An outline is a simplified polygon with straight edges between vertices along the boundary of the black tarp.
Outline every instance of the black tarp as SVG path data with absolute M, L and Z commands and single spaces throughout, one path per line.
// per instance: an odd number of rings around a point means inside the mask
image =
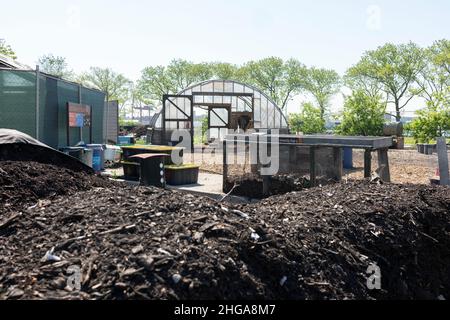
M 33 161 L 65 167 L 74 170 L 79 170 L 93 173 L 93 169 L 83 163 L 77 159 L 50 147 L 44 144 L 24 133 L 16 130 L 8 129 L 0 129 L 0 161 Z

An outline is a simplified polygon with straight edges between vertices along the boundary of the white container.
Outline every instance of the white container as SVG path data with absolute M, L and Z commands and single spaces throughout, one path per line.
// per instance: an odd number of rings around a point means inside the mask
M 104 157 L 106 161 L 109 161 L 116 162 L 120 160 L 120 154 L 121 148 L 117 146 L 111 145 L 106 145 L 106 149 L 104 151 Z

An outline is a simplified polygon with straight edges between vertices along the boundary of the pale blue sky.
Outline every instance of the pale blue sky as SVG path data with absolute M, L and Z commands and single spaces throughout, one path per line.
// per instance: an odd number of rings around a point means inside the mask
M 4 38 L 16 50 L 20 61 L 33 66 L 39 56 L 48 53 L 65 56 L 71 67 L 77 72 L 87 69 L 91 66 L 110 67 L 132 79 L 137 79 L 142 69 L 149 65 L 166 64 L 174 58 L 182 58 L 194 61 L 224 61 L 238 63 L 269 56 L 294 57 L 308 65 L 332 68 L 343 74 L 348 67 L 357 62 L 363 52 L 388 42 L 398 43 L 412 41 L 424 46 L 430 45 L 435 39 L 450 38 L 450 0 L 377 0 L 305 1 L 283 0 L 266 1 L 262 0 L 171 0 L 159 1 L 75 0 L 71 1 L 43 0 L 38 1 L 10 0 L 0 0 L 1 15 L 0 22 L 0 38 Z

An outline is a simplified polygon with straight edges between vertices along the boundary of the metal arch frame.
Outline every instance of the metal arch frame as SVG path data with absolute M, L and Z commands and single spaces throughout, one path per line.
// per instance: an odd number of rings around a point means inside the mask
M 256 87 L 252 85 L 237 81 L 233 80 L 226 80 L 216 79 L 212 80 L 205 80 L 205 81 L 194 84 L 182 90 L 177 94 L 182 95 L 187 91 L 190 90 L 198 86 L 203 86 L 210 83 L 222 82 L 225 86 L 225 83 L 229 83 L 241 85 L 244 87 L 247 87 L 257 92 L 262 96 L 265 97 L 268 102 L 272 103 L 275 109 L 279 112 L 281 116 L 280 119 L 284 119 L 286 124 L 286 127 L 288 127 L 288 122 L 286 117 L 277 103 L 274 102 L 273 99 Z M 279 127 L 282 128 L 282 126 Z M 225 93 L 227 92 L 222 92 Z
M 267 100 L 267 107 L 271 103 L 274 108 L 274 115 L 273 124 L 275 128 L 276 111 L 280 114 L 280 129 L 283 128 L 283 118 L 287 128 L 288 128 L 288 121 L 280 107 L 266 94 L 254 86 L 237 81 L 231 80 L 217 80 L 208 80 L 189 86 L 181 91 L 177 94 L 163 94 L 162 108 L 158 115 L 160 116 L 154 115 L 150 122 L 156 126 L 157 121 L 161 116 L 161 126 L 164 133 L 163 139 L 167 144 L 166 131 L 166 121 L 177 122 L 177 128 L 180 122 L 190 122 L 190 129 L 191 137 L 194 137 L 194 106 L 207 106 L 208 108 L 216 106 L 221 108 L 224 103 L 222 98 L 222 104 L 208 103 L 195 103 L 195 96 L 210 96 L 235 97 L 243 101 L 245 105 L 249 106 L 249 101 L 241 97 L 251 98 L 251 106 L 253 121 L 255 118 L 255 93 L 258 93 Z M 168 101 L 187 117 L 184 119 L 166 119 L 166 102 Z M 190 116 L 178 107 L 170 98 L 184 98 L 189 100 L 191 112 Z M 224 88 L 227 83 L 233 85 L 233 92 L 225 92 L 225 88 L 221 91 L 215 92 L 215 83 L 222 83 Z M 212 83 L 212 91 L 193 91 L 194 88 L 201 87 Z M 234 88 L 236 84 L 242 86 L 244 92 L 235 92 Z M 269 109 L 267 108 L 267 127 L 269 127 Z M 245 87 L 253 91 L 253 93 L 245 92 Z M 194 142 L 191 138 L 191 148 L 194 149 Z M 231 107 L 228 114 L 231 118 Z M 190 90 L 192 94 L 187 94 L 185 93 Z
M 217 79 L 215 80 L 208 80 L 191 85 L 186 88 L 182 90 L 176 95 L 170 95 L 173 96 L 186 96 L 184 93 L 189 90 L 191 90 L 196 87 L 205 85 L 211 83 L 215 83 L 220 82 L 224 84 L 228 83 L 241 85 L 250 89 L 258 93 L 266 99 L 267 103 L 271 102 L 274 107 L 274 112 L 278 111 L 280 115 L 280 122 L 284 119 L 287 128 L 289 127 L 288 122 L 286 117 L 279 106 L 266 94 L 254 86 L 252 85 L 243 83 L 238 81 L 230 80 L 223 80 Z M 150 125 L 156 126 L 158 119 L 162 116 L 163 112 L 164 102 L 162 108 L 161 106 L 160 111 L 155 113 L 150 121 Z M 219 92 L 225 94 L 233 94 L 233 92 Z M 253 107 L 255 98 L 253 93 L 252 102 Z M 163 127 L 163 116 L 161 119 L 161 127 Z M 254 109 L 253 111 L 253 117 L 255 116 Z M 284 127 L 280 123 L 280 128 Z M 199 105 L 198 103 L 194 105 Z

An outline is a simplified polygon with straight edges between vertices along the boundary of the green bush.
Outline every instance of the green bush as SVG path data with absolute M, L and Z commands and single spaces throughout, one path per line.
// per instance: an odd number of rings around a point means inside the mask
M 448 107 L 437 106 L 430 104 L 426 108 L 417 112 L 418 117 L 410 124 L 409 128 L 412 132 L 416 143 L 429 143 L 437 137 L 442 137 L 446 131 L 450 130 L 450 108 Z
M 338 134 L 354 136 L 381 136 L 383 133 L 385 106 L 381 102 L 381 97 L 373 97 L 366 94 L 362 91 L 355 91 L 352 95 L 346 98 L 343 111 L 341 124 L 337 128 L 336 130 Z
M 320 109 L 315 107 L 313 104 L 308 102 L 309 103 L 303 103 L 302 107 L 302 111 L 300 114 L 296 113 L 289 115 L 289 124 L 291 131 L 296 133 L 301 132 L 305 134 L 310 134 L 321 133 L 325 131 L 325 122 L 322 118 Z

